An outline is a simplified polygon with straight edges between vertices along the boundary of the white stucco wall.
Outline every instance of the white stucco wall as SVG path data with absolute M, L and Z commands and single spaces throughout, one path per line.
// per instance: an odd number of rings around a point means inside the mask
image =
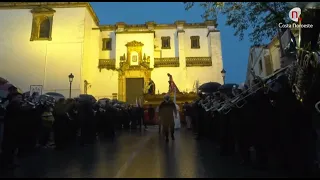
M 211 56 L 212 62 L 212 67 L 209 68 L 207 74 L 214 74 L 214 76 L 212 76 L 212 82 L 218 82 L 222 84 L 223 84 L 223 78 L 221 75 L 221 71 L 223 68 L 223 60 L 221 44 L 221 36 L 220 32 L 211 32 L 208 37 L 209 47 L 209 56 Z
M 258 47 L 252 47 L 249 53 L 252 53 L 250 54 L 249 55 L 248 62 L 248 66 L 247 73 L 246 82 L 251 82 L 253 79 L 253 77 L 250 72 L 252 68 L 256 75 L 260 76 L 261 77 L 265 77 L 267 76 L 266 69 L 265 65 L 266 65 L 264 57 L 270 55 L 270 53 L 269 49 Z M 261 60 L 262 66 L 262 71 L 260 71 L 260 67 L 259 63 Z M 251 59 L 252 56 L 252 61 Z
M 116 50 L 116 35 L 114 31 L 103 31 L 99 34 L 101 34 L 101 38 L 99 42 L 99 55 L 100 59 L 114 59 L 116 58 L 116 54 L 114 53 L 116 53 L 115 48 Z M 107 50 L 102 50 L 103 45 L 102 43 L 102 39 L 104 38 L 111 38 L 112 40 L 112 48 L 111 46 L 112 50 L 111 51 Z
M 71 72 L 75 76 L 72 86 L 72 96 L 76 96 L 84 90 L 84 80 L 89 81 L 88 93 L 100 98 L 105 97 L 111 98 L 113 93 L 118 93 L 118 72 L 114 70 L 98 69 L 99 59 L 116 59 L 116 68 L 119 68 L 120 58 L 124 53 L 127 57 L 127 43 L 135 40 L 143 43 L 142 55 L 150 56 L 150 68 L 154 67 L 154 57 L 157 52 L 160 52 L 160 58 L 174 57 L 179 57 L 180 61 L 180 67 L 174 68 L 154 68 L 152 72 L 151 78 L 156 82 L 156 91 L 163 92 L 167 92 L 168 88 L 168 80 L 167 73 L 171 73 L 180 91 L 193 91 L 195 82 L 198 80 L 200 84 L 211 81 L 223 83 L 220 72 L 223 66 L 222 59 L 220 36 L 220 32 L 211 32 L 207 38 L 208 28 L 186 28 L 184 33 L 177 34 L 177 29 L 155 29 L 155 35 L 152 33 L 143 33 L 117 34 L 113 31 L 98 30 L 96 25 L 88 10 L 84 7 L 80 8 L 54 8 L 56 12 L 53 17 L 52 37 L 52 41 L 30 41 L 32 22 L 32 18 L 31 9 L 9 10 L 0 10 L 0 47 L 0 76 L 6 78 L 13 84 L 25 91 L 29 91 L 31 85 L 43 85 L 43 93 L 53 91 L 64 94 L 67 98 L 69 94 L 69 85 L 68 76 Z M 209 57 L 212 57 L 212 67 L 185 67 L 185 57 Z M 102 38 L 112 38 L 112 51 L 102 51 Z M 170 36 L 171 49 L 161 49 L 161 36 Z M 200 49 L 191 49 L 191 43 L 190 36 L 200 36 Z M 154 48 L 155 45 L 159 47 Z
M 0 60 L 0 76 L 8 79 L 13 84 L 25 91 L 29 91 L 30 85 L 43 85 L 43 91 L 55 91 L 68 96 L 69 92 L 69 87 L 68 74 L 73 73 L 75 77 L 73 83 L 72 89 L 73 97 L 80 93 L 81 67 L 83 57 L 84 27 L 85 8 L 54 8 L 56 12 L 53 17 L 52 37 L 52 41 L 30 41 L 32 22 L 32 15 L 29 9 L 22 9 L 0 10 Z
M 211 32 L 207 38 L 208 30 L 205 28 L 202 29 L 198 28 L 196 29 L 185 29 L 185 33 L 180 33 L 177 35 L 177 29 L 163 29 L 155 31 L 155 39 L 153 33 L 140 33 L 116 34 L 112 31 L 106 31 L 92 30 L 94 35 L 91 38 L 91 42 L 90 46 L 92 50 L 90 61 L 88 61 L 90 67 L 88 72 L 90 77 L 91 88 L 88 89 L 88 93 L 93 94 L 98 97 L 111 97 L 112 93 L 118 93 L 118 72 L 110 70 L 102 69 L 100 73 L 98 67 L 98 59 L 116 59 L 116 67 L 119 68 L 120 57 L 125 53 L 127 58 L 127 47 L 125 46 L 128 42 L 135 41 L 142 42 L 144 45 L 142 50 L 142 54 L 146 53 L 146 56 L 150 56 L 150 67 L 152 68 L 154 64 L 154 55 L 156 50 L 160 51 L 160 57 L 164 58 L 169 57 L 179 57 L 180 61 L 180 67 L 165 67 L 155 68 L 152 70 L 151 77 L 156 85 L 156 92 L 164 93 L 168 91 L 168 80 L 167 73 L 171 73 L 180 91 L 190 92 L 195 90 L 195 84 L 198 80 L 200 84 L 208 82 L 217 82 L 224 83 L 220 72 L 223 68 L 221 47 L 220 32 Z M 209 57 L 212 56 L 212 66 L 208 67 L 185 67 L 185 57 Z M 102 38 L 112 38 L 112 51 L 102 51 Z M 171 36 L 170 41 L 171 49 L 161 49 L 161 36 Z M 190 36 L 200 36 L 200 49 L 191 49 L 191 43 Z M 154 45 L 158 47 L 154 50 Z
M 276 47 L 280 44 L 278 43 L 275 44 L 277 45 L 273 45 L 269 48 L 270 50 L 271 59 L 273 64 L 273 69 L 275 70 L 280 69 L 281 65 L 280 60 L 280 48 Z
M 155 46 L 157 46 L 161 53 L 160 54 L 160 58 L 173 57 L 179 57 L 178 44 L 178 38 L 177 34 L 176 29 L 166 29 L 168 30 L 162 29 L 157 29 L 155 32 L 155 36 L 154 43 L 155 41 Z M 169 36 L 170 38 L 170 44 L 171 48 L 169 49 L 161 49 L 162 44 L 161 37 L 166 37 Z
M 207 28 L 195 28 L 193 29 L 184 29 L 185 33 L 184 32 L 185 53 L 185 57 L 207 57 L 211 56 L 209 54 L 210 49 L 209 48 L 209 38 L 207 38 L 208 30 Z M 192 49 L 191 46 L 191 41 L 190 37 L 192 36 L 200 36 L 200 40 L 199 41 L 200 45 L 200 49 Z
M 91 29 L 96 27 L 90 14 L 88 12 L 86 15 L 86 19 L 92 23 L 87 23 L 87 28 L 90 32 L 85 36 L 88 40 L 86 46 L 85 52 L 88 52 L 88 56 L 85 60 L 85 70 L 83 73 L 83 80 L 87 80 L 89 84 L 87 91 L 88 94 L 93 94 L 97 99 L 104 98 L 112 98 L 112 93 L 118 93 L 118 72 L 113 70 L 101 69 L 101 72 L 98 68 L 99 63 L 99 59 L 115 59 L 115 43 L 114 32 L 110 31 L 104 31 L 100 32 L 100 30 L 96 29 Z M 102 51 L 102 38 L 112 38 L 112 51 Z
M 195 90 L 195 84 L 198 80 L 200 85 L 207 82 L 215 82 L 224 83 L 220 72 L 223 67 L 221 45 L 220 36 L 220 32 L 213 32 L 209 34 L 207 39 L 208 30 L 206 28 L 200 29 L 185 29 L 185 33 L 179 33 L 179 37 L 183 38 L 183 50 L 179 46 L 180 54 L 184 54 L 184 57 L 180 55 L 179 57 L 180 63 L 180 67 L 162 68 L 157 68 L 153 69 L 152 74 L 152 78 L 156 85 L 156 93 L 159 90 L 160 93 L 168 91 L 168 78 L 166 74 L 169 73 L 172 75 L 175 82 L 180 91 L 190 92 Z M 208 57 L 211 56 L 212 60 L 212 66 L 206 67 L 185 67 L 185 57 Z M 200 36 L 200 49 L 191 49 L 191 43 L 190 36 Z

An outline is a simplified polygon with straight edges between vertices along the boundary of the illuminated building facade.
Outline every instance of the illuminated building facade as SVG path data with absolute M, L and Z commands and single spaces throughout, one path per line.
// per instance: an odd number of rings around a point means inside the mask
M 27 92 L 31 85 L 43 85 L 43 92 L 57 92 L 68 96 L 69 88 L 68 76 L 71 72 L 75 76 L 72 85 L 72 95 L 76 96 L 85 93 L 91 94 L 98 98 L 110 98 L 114 97 L 120 100 L 132 102 L 135 97 L 141 95 L 151 78 L 156 84 L 156 93 L 168 92 L 168 80 L 167 73 L 171 74 L 180 91 L 185 92 L 194 91 L 196 81 L 203 83 L 211 81 L 223 83 L 220 72 L 223 67 L 220 36 L 220 32 L 216 29 L 214 21 L 206 21 L 202 23 L 188 23 L 184 21 L 177 21 L 172 24 L 158 24 L 154 22 L 148 22 L 141 24 L 131 25 L 121 22 L 111 25 L 100 25 L 97 17 L 90 4 L 86 2 L 35 2 L 15 3 L 5 2 L 0 4 L 0 14 L 1 28 L 0 41 L 1 45 L 0 52 L 0 75 Z

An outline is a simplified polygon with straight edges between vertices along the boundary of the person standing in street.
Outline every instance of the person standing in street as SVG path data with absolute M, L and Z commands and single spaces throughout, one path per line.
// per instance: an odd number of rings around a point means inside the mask
M 138 121 L 140 129 L 141 131 L 142 129 L 142 125 L 144 126 L 144 130 L 147 130 L 147 127 L 144 116 L 144 109 L 139 103 L 137 107 L 138 109 Z
M 191 115 L 191 108 L 188 102 L 185 102 L 184 107 L 183 105 L 183 109 L 184 113 L 187 126 L 187 129 L 190 130 L 191 128 L 191 120 L 192 122 Z
M 155 117 L 155 111 L 151 104 L 150 104 L 148 108 L 148 113 L 149 121 L 152 122 L 153 122 L 153 121 Z
M 165 134 L 166 140 L 167 143 L 169 140 L 169 132 L 170 130 L 172 140 L 174 140 L 175 139 L 174 134 L 174 129 L 175 125 L 174 121 L 175 117 L 173 116 L 177 116 L 177 109 L 175 103 L 171 100 L 169 95 L 167 95 L 164 97 L 164 101 L 160 104 L 159 109 L 159 116 L 160 116 L 164 134 Z

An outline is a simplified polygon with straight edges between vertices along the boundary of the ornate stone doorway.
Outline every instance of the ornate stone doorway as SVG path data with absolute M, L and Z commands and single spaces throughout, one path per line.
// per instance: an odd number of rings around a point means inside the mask
M 152 69 L 150 69 L 150 56 L 146 56 L 146 54 L 142 52 L 143 44 L 143 43 L 135 41 L 133 41 L 126 44 L 127 50 L 127 59 L 125 53 L 121 58 L 120 66 L 119 70 L 118 89 L 119 90 L 118 95 L 120 101 L 126 101 L 127 99 L 127 93 L 126 89 L 131 88 L 126 85 L 131 86 L 133 85 L 127 84 L 127 79 L 134 78 L 139 78 L 143 79 L 143 87 L 141 89 L 141 94 L 145 93 L 144 92 L 144 87 L 146 87 L 151 77 L 151 73 Z M 128 100 L 132 97 L 129 98 Z M 143 98 L 142 101 L 143 103 Z

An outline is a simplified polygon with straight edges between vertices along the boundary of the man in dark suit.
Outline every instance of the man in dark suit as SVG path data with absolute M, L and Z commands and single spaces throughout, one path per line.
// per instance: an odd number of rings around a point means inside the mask
M 172 140 L 174 140 L 174 129 L 175 125 L 174 120 L 174 116 L 176 116 L 178 112 L 177 113 L 177 109 L 175 103 L 171 100 L 169 95 L 167 95 L 164 97 L 164 101 L 160 104 L 159 109 L 159 114 L 163 128 L 163 131 L 166 137 L 166 140 L 168 143 L 169 139 L 169 132 L 170 130 Z

